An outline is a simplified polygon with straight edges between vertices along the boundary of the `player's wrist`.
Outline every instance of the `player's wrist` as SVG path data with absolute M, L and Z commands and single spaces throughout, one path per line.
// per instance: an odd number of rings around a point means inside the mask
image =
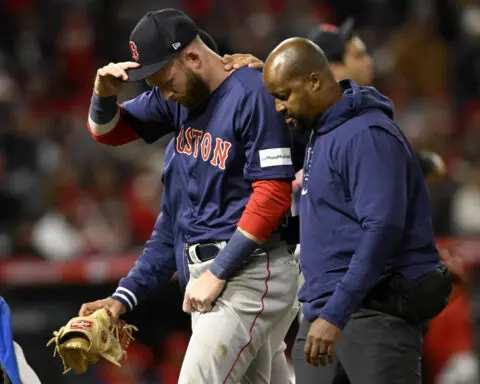
M 117 102 L 117 95 L 108 94 L 100 92 L 101 93 L 98 92 L 94 89 L 92 96 L 97 99 L 98 102 L 103 103 L 112 103 L 112 101 Z
M 247 237 L 240 231 L 237 229 L 232 236 L 225 247 L 220 252 L 214 260 L 209 269 L 215 277 L 221 280 L 227 280 L 237 269 L 247 256 L 251 254 L 254 250 L 258 248 L 259 244 Z
M 94 92 L 91 98 L 89 113 L 89 118 L 93 123 L 100 124 L 105 124 L 109 123 L 114 119 L 118 112 L 117 97 L 115 96 L 110 96 L 106 97 L 100 96 Z
M 111 299 L 122 306 L 121 310 L 118 314 L 122 314 L 128 311 L 132 311 L 134 309 L 130 305 L 124 298 L 120 297 L 114 293 L 110 298 Z
M 123 286 L 119 286 L 116 290 L 111 296 L 110 298 L 122 304 L 124 308 L 124 312 L 131 311 L 135 308 L 138 302 L 136 296 L 132 290 L 124 287 Z
M 102 88 L 96 88 L 95 86 L 93 94 L 94 93 L 97 96 L 102 98 L 115 97 L 116 99 L 117 95 L 115 94 L 111 94 L 113 93 L 100 89 Z
M 127 306 L 119 300 L 113 297 L 111 297 L 112 301 L 113 301 L 112 305 L 112 309 L 116 314 L 121 315 L 127 312 Z
M 208 270 L 213 276 L 219 280 L 225 281 L 227 279 L 228 275 L 227 271 L 218 264 L 212 263 Z

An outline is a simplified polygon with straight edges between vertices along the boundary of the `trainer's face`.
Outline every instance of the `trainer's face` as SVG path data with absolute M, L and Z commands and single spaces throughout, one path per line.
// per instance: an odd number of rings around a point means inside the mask
M 332 69 L 338 81 L 347 78 L 354 80 L 358 85 L 367 85 L 371 84 L 373 80 L 374 68 L 373 60 L 366 50 L 366 46 L 361 39 L 355 36 L 345 45 L 345 53 L 343 63 L 332 64 Z
M 194 110 L 204 105 L 209 96 L 209 91 L 208 87 L 201 77 L 191 69 L 186 67 L 181 60 L 175 59 L 163 69 L 147 78 L 147 83 L 158 88 L 165 100 L 171 100 L 177 102 L 190 110 Z
M 309 79 L 282 79 L 280 71 L 273 73 L 264 72 L 264 82 L 267 89 L 275 98 L 276 110 L 283 115 L 286 122 L 289 126 L 299 130 L 304 130 L 309 128 L 312 124 L 316 117 L 312 104 L 311 83 Z

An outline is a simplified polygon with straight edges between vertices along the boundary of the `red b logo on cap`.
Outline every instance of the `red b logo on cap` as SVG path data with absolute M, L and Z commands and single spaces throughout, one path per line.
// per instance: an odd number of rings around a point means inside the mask
M 336 32 L 338 31 L 338 27 L 334 25 L 330 24 L 322 24 L 321 26 L 321 30 L 325 32 Z
M 137 62 L 138 62 L 139 58 L 139 55 L 136 44 L 132 41 L 130 41 L 129 44 L 133 60 Z

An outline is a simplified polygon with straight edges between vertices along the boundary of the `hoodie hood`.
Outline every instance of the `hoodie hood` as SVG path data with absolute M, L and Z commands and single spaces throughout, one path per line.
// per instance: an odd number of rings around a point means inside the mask
M 314 129 L 317 133 L 322 134 L 329 132 L 350 119 L 362 113 L 362 111 L 373 108 L 381 109 L 390 119 L 393 119 L 394 109 L 392 101 L 388 98 L 380 93 L 376 88 L 368 86 L 359 86 L 352 80 L 347 79 L 339 82 L 344 91 L 341 100 L 335 104 L 329 109 L 318 119 Z

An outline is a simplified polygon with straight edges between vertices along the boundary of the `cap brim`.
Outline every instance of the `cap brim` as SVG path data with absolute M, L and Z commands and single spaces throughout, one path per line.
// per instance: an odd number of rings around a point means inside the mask
M 160 71 L 162 69 L 170 62 L 171 58 L 167 58 L 157 63 L 145 65 L 143 65 L 137 68 L 133 68 L 126 70 L 128 77 L 127 82 L 133 82 L 140 81 L 145 79 L 156 72 Z
M 344 22 L 339 28 L 339 32 L 342 37 L 347 40 L 349 39 L 353 36 L 354 32 L 355 18 L 351 17 L 344 21 Z

